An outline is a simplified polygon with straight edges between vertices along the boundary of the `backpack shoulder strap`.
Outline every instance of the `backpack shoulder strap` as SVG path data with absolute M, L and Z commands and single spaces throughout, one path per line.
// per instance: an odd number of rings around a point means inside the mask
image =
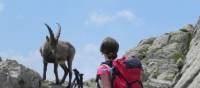
M 101 88 L 100 85 L 99 81 L 100 77 L 99 75 L 96 75 L 96 79 L 95 79 L 97 86 L 96 84 L 97 88 Z
M 112 61 L 104 61 L 106 62 L 102 62 L 101 65 L 104 64 L 108 65 L 110 67 L 114 66 L 112 65 Z

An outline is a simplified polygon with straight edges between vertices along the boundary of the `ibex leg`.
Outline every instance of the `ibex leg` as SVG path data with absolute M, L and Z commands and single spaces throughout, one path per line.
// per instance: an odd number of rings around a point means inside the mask
M 57 72 L 58 64 L 56 63 L 54 63 L 54 72 L 56 79 L 56 84 L 59 84 L 58 71 Z
M 68 60 L 68 64 L 69 74 L 69 81 L 68 88 L 71 88 L 71 84 L 72 74 L 72 61 Z
M 60 64 L 60 65 L 64 71 L 64 75 L 61 81 L 61 83 L 65 83 L 64 82 L 68 74 L 68 70 L 69 71 L 65 63 L 64 64 Z
M 43 80 L 46 80 L 46 75 L 47 67 L 48 63 L 45 61 L 43 61 L 43 66 L 44 64 L 43 69 Z

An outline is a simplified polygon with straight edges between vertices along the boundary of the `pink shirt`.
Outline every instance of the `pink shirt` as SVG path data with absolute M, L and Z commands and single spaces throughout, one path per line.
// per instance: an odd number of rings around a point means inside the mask
M 101 74 L 110 75 L 110 67 L 108 65 L 104 64 L 103 64 L 101 65 L 100 65 L 97 71 L 97 75 L 103 75 Z

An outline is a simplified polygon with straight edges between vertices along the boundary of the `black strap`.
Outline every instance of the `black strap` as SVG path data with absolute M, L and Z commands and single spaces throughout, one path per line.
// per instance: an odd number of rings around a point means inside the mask
M 104 61 L 106 62 L 102 62 L 101 65 L 104 64 L 109 65 L 107 66 L 112 67 L 112 61 Z
M 101 88 L 100 85 L 99 81 L 100 77 L 98 74 L 96 77 L 96 81 L 95 79 L 97 86 L 96 84 L 97 88 Z

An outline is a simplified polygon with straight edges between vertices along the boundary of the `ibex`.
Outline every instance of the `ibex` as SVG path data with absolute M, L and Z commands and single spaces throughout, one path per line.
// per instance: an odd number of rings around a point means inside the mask
M 49 25 L 45 24 L 50 34 L 50 38 L 49 36 L 46 36 L 46 41 L 42 47 L 40 49 L 41 56 L 43 57 L 43 62 L 44 66 L 43 73 L 43 80 L 46 80 L 46 75 L 47 67 L 48 63 L 53 63 L 54 65 L 54 72 L 56 79 L 56 84 L 60 84 L 64 83 L 65 80 L 69 72 L 69 83 L 67 88 L 71 88 L 72 71 L 72 63 L 75 53 L 75 49 L 72 44 L 68 43 L 70 42 L 60 41 L 59 39 L 61 31 L 61 27 L 60 24 L 57 23 L 59 27 L 58 31 L 56 36 L 54 36 L 54 34 L 52 30 Z M 64 71 L 64 75 L 60 83 L 59 81 L 58 72 L 57 70 L 59 64 Z M 67 65 L 69 66 L 66 66 L 65 61 L 67 61 Z

